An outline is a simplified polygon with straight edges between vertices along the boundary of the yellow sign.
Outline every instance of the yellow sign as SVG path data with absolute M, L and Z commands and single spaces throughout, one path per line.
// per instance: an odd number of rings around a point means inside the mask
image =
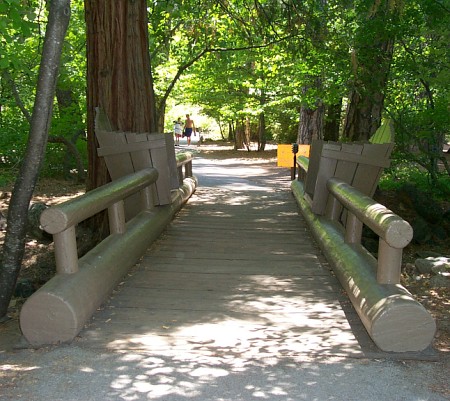
M 277 153 L 277 167 L 294 167 L 294 155 L 292 152 L 292 144 L 278 144 Z M 298 145 L 299 150 L 296 156 L 300 156 L 300 155 L 304 156 L 309 157 L 310 145 Z

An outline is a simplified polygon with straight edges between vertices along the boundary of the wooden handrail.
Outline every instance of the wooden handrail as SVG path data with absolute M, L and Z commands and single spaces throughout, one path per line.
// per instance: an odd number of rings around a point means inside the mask
M 386 166 L 392 145 L 368 149 L 373 145 L 363 146 L 357 143 L 354 148 L 348 144 L 326 144 L 322 141 L 316 141 L 309 158 L 299 156 L 296 161 L 299 168 L 299 178 L 291 182 L 291 188 L 302 213 L 320 247 L 350 299 L 364 326 L 376 345 L 384 351 L 404 352 L 409 351 L 421 351 L 430 345 L 436 329 L 436 325 L 432 317 L 420 303 L 416 301 L 400 282 L 403 249 L 412 240 L 413 230 L 409 224 L 384 206 L 374 201 L 371 197 L 378 181 L 381 167 Z M 378 252 L 375 257 L 361 244 L 362 232 L 364 224 L 378 235 Z M 323 150 L 343 150 L 344 155 L 333 153 L 336 158 L 322 157 Z M 369 162 L 375 164 L 376 169 L 366 165 L 364 157 L 356 157 L 352 154 L 373 154 Z M 358 159 L 358 166 L 347 166 L 348 160 Z M 377 154 L 382 160 L 377 162 Z
M 156 182 L 158 175 L 158 171 L 151 167 L 121 178 L 73 199 L 45 210 L 41 215 L 40 222 L 44 230 L 53 235 L 55 246 L 56 273 L 71 274 L 78 272 L 78 257 L 75 230 L 76 225 L 103 210 L 108 209 L 110 229 L 112 234 L 121 234 L 125 232 L 125 216 L 123 199 L 138 191 L 143 190 L 144 198 L 142 204 L 142 210 L 149 209 L 153 203 L 144 197 L 151 196 L 150 192 L 144 190 L 150 185 Z
M 353 233 L 355 230 L 359 231 L 359 225 L 364 224 L 377 234 L 379 238 L 378 267 L 377 270 L 377 282 L 381 284 L 398 284 L 400 281 L 400 273 L 403 248 L 409 244 L 413 236 L 413 230 L 409 223 L 382 205 L 378 203 L 368 196 L 363 194 L 352 186 L 337 178 L 330 178 L 327 182 L 327 187 L 330 192 L 349 212 L 345 226 L 346 233 L 345 238 L 347 243 L 352 243 Z M 336 216 L 331 215 L 330 218 L 336 220 Z
M 193 157 L 192 153 L 188 152 L 181 152 L 176 154 L 176 158 L 178 174 L 178 180 L 180 185 L 182 185 L 184 178 L 191 177 L 192 177 L 193 173 L 192 168 L 192 163 Z M 184 168 L 184 175 L 183 172 L 183 166 Z
M 47 209 L 41 214 L 40 223 L 44 230 L 51 234 L 55 234 L 60 232 L 83 221 L 101 211 L 131 195 L 156 182 L 158 175 L 158 171 L 151 167 L 121 178 L 86 193 L 78 197 Z

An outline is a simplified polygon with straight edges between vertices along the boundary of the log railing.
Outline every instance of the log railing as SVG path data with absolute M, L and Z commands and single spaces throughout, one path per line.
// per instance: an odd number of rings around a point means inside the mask
M 300 209 L 314 236 L 348 296 L 372 340 L 381 350 L 394 352 L 421 351 L 430 346 L 436 329 L 435 322 L 428 312 L 400 283 L 400 278 L 403 248 L 411 241 L 413 232 L 411 226 L 407 222 L 342 179 L 329 174 L 324 180 L 319 162 L 312 170 L 326 186 L 326 192 L 320 187 L 320 196 L 325 195 L 327 199 L 317 199 L 317 183 L 311 180 L 310 162 L 307 157 L 301 156 L 296 159 L 299 170 L 298 180 L 292 181 L 291 187 Z M 379 236 L 378 252 L 376 258 L 361 245 L 362 228 L 364 224 Z M 326 207 L 320 209 L 320 214 L 314 211 L 313 200 Z M 307 192 L 308 179 L 313 189 L 315 185 L 316 192 Z M 335 170 L 343 176 L 342 169 Z M 365 176 L 361 165 L 361 177 Z
M 185 173 L 180 176 L 180 187 L 171 191 L 171 204 L 154 206 L 153 192 L 150 188 L 156 181 L 159 174 L 155 168 L 149 167 L 129 175 L 117 179 L 112 182 L 64 203 L 45 210 L 41 216 L 41 224 L 45 230 L 54 235 L 56 267 L 56 275 L 30 297 L 23 305 L 20 316 L 20 322 L 22 333 L 29 343 L 35 346 L 65 342 L 73 340 L 98 307 L 102 304 L 127 272 L 142 256 L 150 244 L 156 240 L 174 216 L 195 190 L 198 181 L 192 175 L 192 154 L 180 154 L 176 156 L 180 166 L 185 166 Z M 106 209 L 108 210 L 110 235 L 79 259 L 77 254 L 76 229 L 77 224 Z M 125 218 L 124 200 L 139 192 L 141 201 L 140 212 L 127 222 Z

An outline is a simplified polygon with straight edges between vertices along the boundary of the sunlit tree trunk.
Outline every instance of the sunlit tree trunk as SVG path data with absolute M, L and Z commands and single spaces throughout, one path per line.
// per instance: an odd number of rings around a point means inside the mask
M 264 113 L 260 113 L 259 117 L 258 132 L 258 151 L 263 151 L 265 150 L 266 140 L 266 130 L 265 115 Z

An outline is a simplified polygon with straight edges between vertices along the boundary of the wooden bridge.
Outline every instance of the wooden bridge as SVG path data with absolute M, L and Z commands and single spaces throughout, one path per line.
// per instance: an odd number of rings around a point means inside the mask
M 200 182 L 196 192 L 159 239 L 149 249 L 107 303 L 103 305 L 76 340 L 81 346 L 128 350 L 145 350 L 152 353 L 176 356 L 202 354 L 237 358 L 291 356 L 310 354 L 366 356 L 378 352 L 368 338 L 335 278 L 331 274 L 304 221 L 299 215 L 296 203 L 291 193 L 289 172 L 285 169 L 276 168 L 274 163 L 245 160 L 211 160 L 195 158 L 194 170 Z
M 37 350 L 17 350 L 1 353 L 5 333 L 0 333 L 0 358 L 3 363 L 2 399 L 119 400 L 127 399 L 178 400 L 245 400 L 362 399 L 366 400 L 423 399 L 439 401 L 445 399 L 430 390 L 436 382 L 445 387 L 445 374 L 441 364 L 424 365 L 391 363 L 388 358 L 437 359 L 431 354 L 409 355 L 382 352 L 372 343 L 337 280 L 332 276 L 301 215 L 291 191 L 289 171 L 275 167 L 273 163 L 239 160 L 210 160 L 194 158 L 194 170 L 199 179 L 199 185 L 195 193 L 162 234 L 149 248 L 108 300 L 100 307 L 74 340 L 67 344 Z
M 197 160 L 192 168 L 192 155 L 184 153 L 172 158 L 179 178 L 160 180 L 159 169 L 149 167 L 122 177 L 81 197 L 47 210 L 40 216 L 43 227 L 54 235 L 57 275 L 27 301 L 21 311 L 21 329 L 30 344 L 38 345 L 76 340 L 87 346 L 117 349 L 141 349 L 172 354 L 197 352 L 294 356 L 299 354 L 344 355 L 368 356 L 380 350 L 400 352 L 425 350 L 434 335 L 435 323 L 429 314 L 400 284 L 401 252 L 412 236 L 410 225 L 367 196 L 373 189 L 386 160 L 369 156 L 387 148 L 383 145 L 342 145 L 317 143 L 312 145 L 310 160 L 297 161 L 306 174 L 306 187 L 271 163 L 256 159 Z M 78 261 L 75 231 L 77 223 L 107 208 L 111 235 Z M 363 223 L 379 236 L 378 260 L 368 253 L 360 244 Z M 124 146 L 133 158 L 136 153 L 135 137 L 127 137 L 127 143 L 107 151 L 120 152 Z M 332 265 L 339 284 L 323 258 L 315 239 Z M 359 317 L 353 311 L 342 287 L 348 295 Z M 315 182 L 315 188 L 308 193 L 309 182 Z M 122 159 L 131 162 L 130 156 L 119 154 Z M 156 196 L 149 190 L 156 183 Z M 180 211 L 181 205 L 190 197 L 188 204 Z M 113 297 L 104 302 L 114 288 Z

